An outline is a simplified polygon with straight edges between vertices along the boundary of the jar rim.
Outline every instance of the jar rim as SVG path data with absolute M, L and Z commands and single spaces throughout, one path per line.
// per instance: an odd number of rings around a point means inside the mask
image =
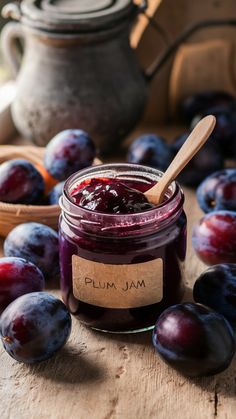
M 129 174 L 129 176 L 138 174 L 139 179 L 153 180 L 157 180 L 164 174 L 159 170 L 145 166 L 129 163 L 116 163 L 112 164 L 103 164 L 90 167 L 75 173 L 68 178 L 64 186 L 63 195 L 60 200 L 60 206 L 63 214 L 66 218 L 67 222 L 76 226 L 90 226 L 101 230 L 101 232 L 117 230 L 119 227 L 119 231 L 127 229 L 127 227 L 141 226 L 141 230 L 148 229 L 155 224 L 160 229 L 173 221 L 174 222 L 181 212 L 183 208 L 184 196 L 179 184 L 175 181 L 172 182 L 168 189 L 170 196 L 164 202 L 159 205 L 141 212 L 130 214 L 111 214 L 90 210 L 82 207 L 74 203 L 70 200 L 69 192 L 76 184 L 80 183 L 84 180 L 93 177 L 110 177 L 109 173 L 119 178 L 122 176 Z
M 109 172 L 114 173 L 115 169 L 123 168 L 129 168 L 137 170 L 137 171 L 146 169 L 145 174 L 151 174 L 156 172 L 162 176 L 163 172 L 157 169 L 154 169 L 146 166 L 129 163 L 115 163 L 113 164 L 109 163 L 107 164 L 99 164 L 89 168 L 83 169 L 73 174 L 67 179 L 65 183 L 64 188 L 65 195 L 70 202 L 77 208 L 78 207 L 91 213 L 95 212 L 104 215 L 115 216 L 113 217 L 122 216 L 129 216 L 134 214 L 110 214 L 87 209 L 84 208 L 79 205 L 75 204 L 71 201 L 67 189 L 71 186 L 75 187 L 72 184 L 78 177 L 80 174 L 82 178 L 87 179 L 86 173 L 88 174 L 96 168 L 97 169 L 104 168 L 104 173 L 101 177 L 110 177 L 104 174 Z M 145 212 L 149 212 L 154 211 L 158 208 L 162 207 L 167 204 L 171 200 L 172 200 L 177 188 L 178 182 L 174 181 L 168 186 L 173 188 L 173 192 L 171 196 L 170 196 L 164 201 L 156 207 L 145 210 Z M 135 214 L 142 214 L 144 211 Z M 119 176 L 114 176 L 117 178 L 122 178 Z M 76 183 L 82 183 L 81 182 Z M 90 178 L 92 177 L 87 177 Z

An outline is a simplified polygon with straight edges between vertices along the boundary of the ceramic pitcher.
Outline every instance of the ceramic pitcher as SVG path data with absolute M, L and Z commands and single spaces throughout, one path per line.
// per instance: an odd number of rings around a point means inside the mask
M 137 17 L 148 5 L 144 1 L 140 7 L 129 0 L 56 0 L 24 0 L 20 3 L 13 3 L 5 6 L 4 15 L 18 21 L 7 24 L 2 33 L 2 45 L 4 54 L 17 81 L 17 95 L 12 107 L 13 120 L 20 133 L 42 147 L 57 133 L 65 129 L 78 128 L 88 131 L 102 153 L 110 152 L 141 118 L 146 103 L 148 87 L 146 78 L 130 46 L 129 37 L 132 25 Z M 19 53 L 19 45 L 23 46 L 22 54 Z

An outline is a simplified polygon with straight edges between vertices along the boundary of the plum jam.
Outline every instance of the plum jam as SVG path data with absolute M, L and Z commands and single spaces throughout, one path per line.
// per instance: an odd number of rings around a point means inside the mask
M 183 210 L 184 196 L 178 184 L 173 182 L 168 189 L 163 203 L 157 207 L 148 203 L 143 193 L 154 185 L 163 176 L 161 171 L 143 166 L 130 164 L 109 164 L 87 168 L 73 175 L 66 182 L 60 203 L 62 211 L 60 219 L 60 256 L 62 297 L 69 310 L 84 324 L 98 330 L 125 333 L 146 330 L 153 327 L 160 313 L 169 306 L 180 302 L 184 292 L 183 275 L 183 267 L 186 251 L 186 217 Z
M 140 212 L 152 208 L 153 204 L 149 203 L 143 192 L 149 188 L 150 186 L 146 184 L 142 185 L 138 181 L 130 180 L 122 181 L 116 178 L 94 178 L 85 181 L 78 185 L 70 194 L 72 202 L 73 202 L 80 206 L 92 210 L 112 214 L 126 214 Z

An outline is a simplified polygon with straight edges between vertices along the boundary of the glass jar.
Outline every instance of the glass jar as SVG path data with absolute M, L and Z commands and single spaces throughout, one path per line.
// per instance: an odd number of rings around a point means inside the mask
M 62 211 L 60 219 L 60 247 L 61 287 L 63 300 L 71 312 L 84 324 L 98 330 L 113 332 L 130 332 L 146 330 L 153 327 L 160 313 L 169 306 L 180 302 L 184 293 L 183 276 L 183 264 L 186 252 L 186 217 L 183 209 L 184 197 L 178 183 L 174 182 L 169 186 L 164 202 L 158 206 L 139 213 L 131 214 L 107 214 L 86 209 L 74 204 L 70 197 L 71 191 L 78 185 L 88 179 L 95 178 L 115 178 L 122 181 L 140 185 L 139 189 L 144 192 L 160 179 L 162 172 L 148 167 L 130 164 L 108 164 L 88 168 L 73 175 L 65 182 L 64 192 L 60 202 Z

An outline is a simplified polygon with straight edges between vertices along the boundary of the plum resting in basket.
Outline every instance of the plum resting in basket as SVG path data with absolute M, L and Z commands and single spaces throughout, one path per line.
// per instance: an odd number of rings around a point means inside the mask
M 43 196 L 44 192 L 44 181 L 41 175 L 38 171 L 29 161 L 22 159 L 15 159 L 2 163 L 0 166 L 0 201 L 8 203 L 17 204 L 35 204 L 39 203 Z
M 55 136 L 48 144 L 46 148 L 44 163 L 46 169 L 54 178 L 60 181 L 66 180 L 71 175 L 79 170 L 89 166 L 92 164 L 96 154 L 96 149 L 94 143 L 87 133 L 81 130 L 66 130 Z
M 57 205 L 59 204 L 59 200 L 62 194 L 63 194 L 63 190 L 65 182 L 66 181 L 62 181 L 54 186 L 51 190 L 48 195 L 49 204 L 52 205 Z

